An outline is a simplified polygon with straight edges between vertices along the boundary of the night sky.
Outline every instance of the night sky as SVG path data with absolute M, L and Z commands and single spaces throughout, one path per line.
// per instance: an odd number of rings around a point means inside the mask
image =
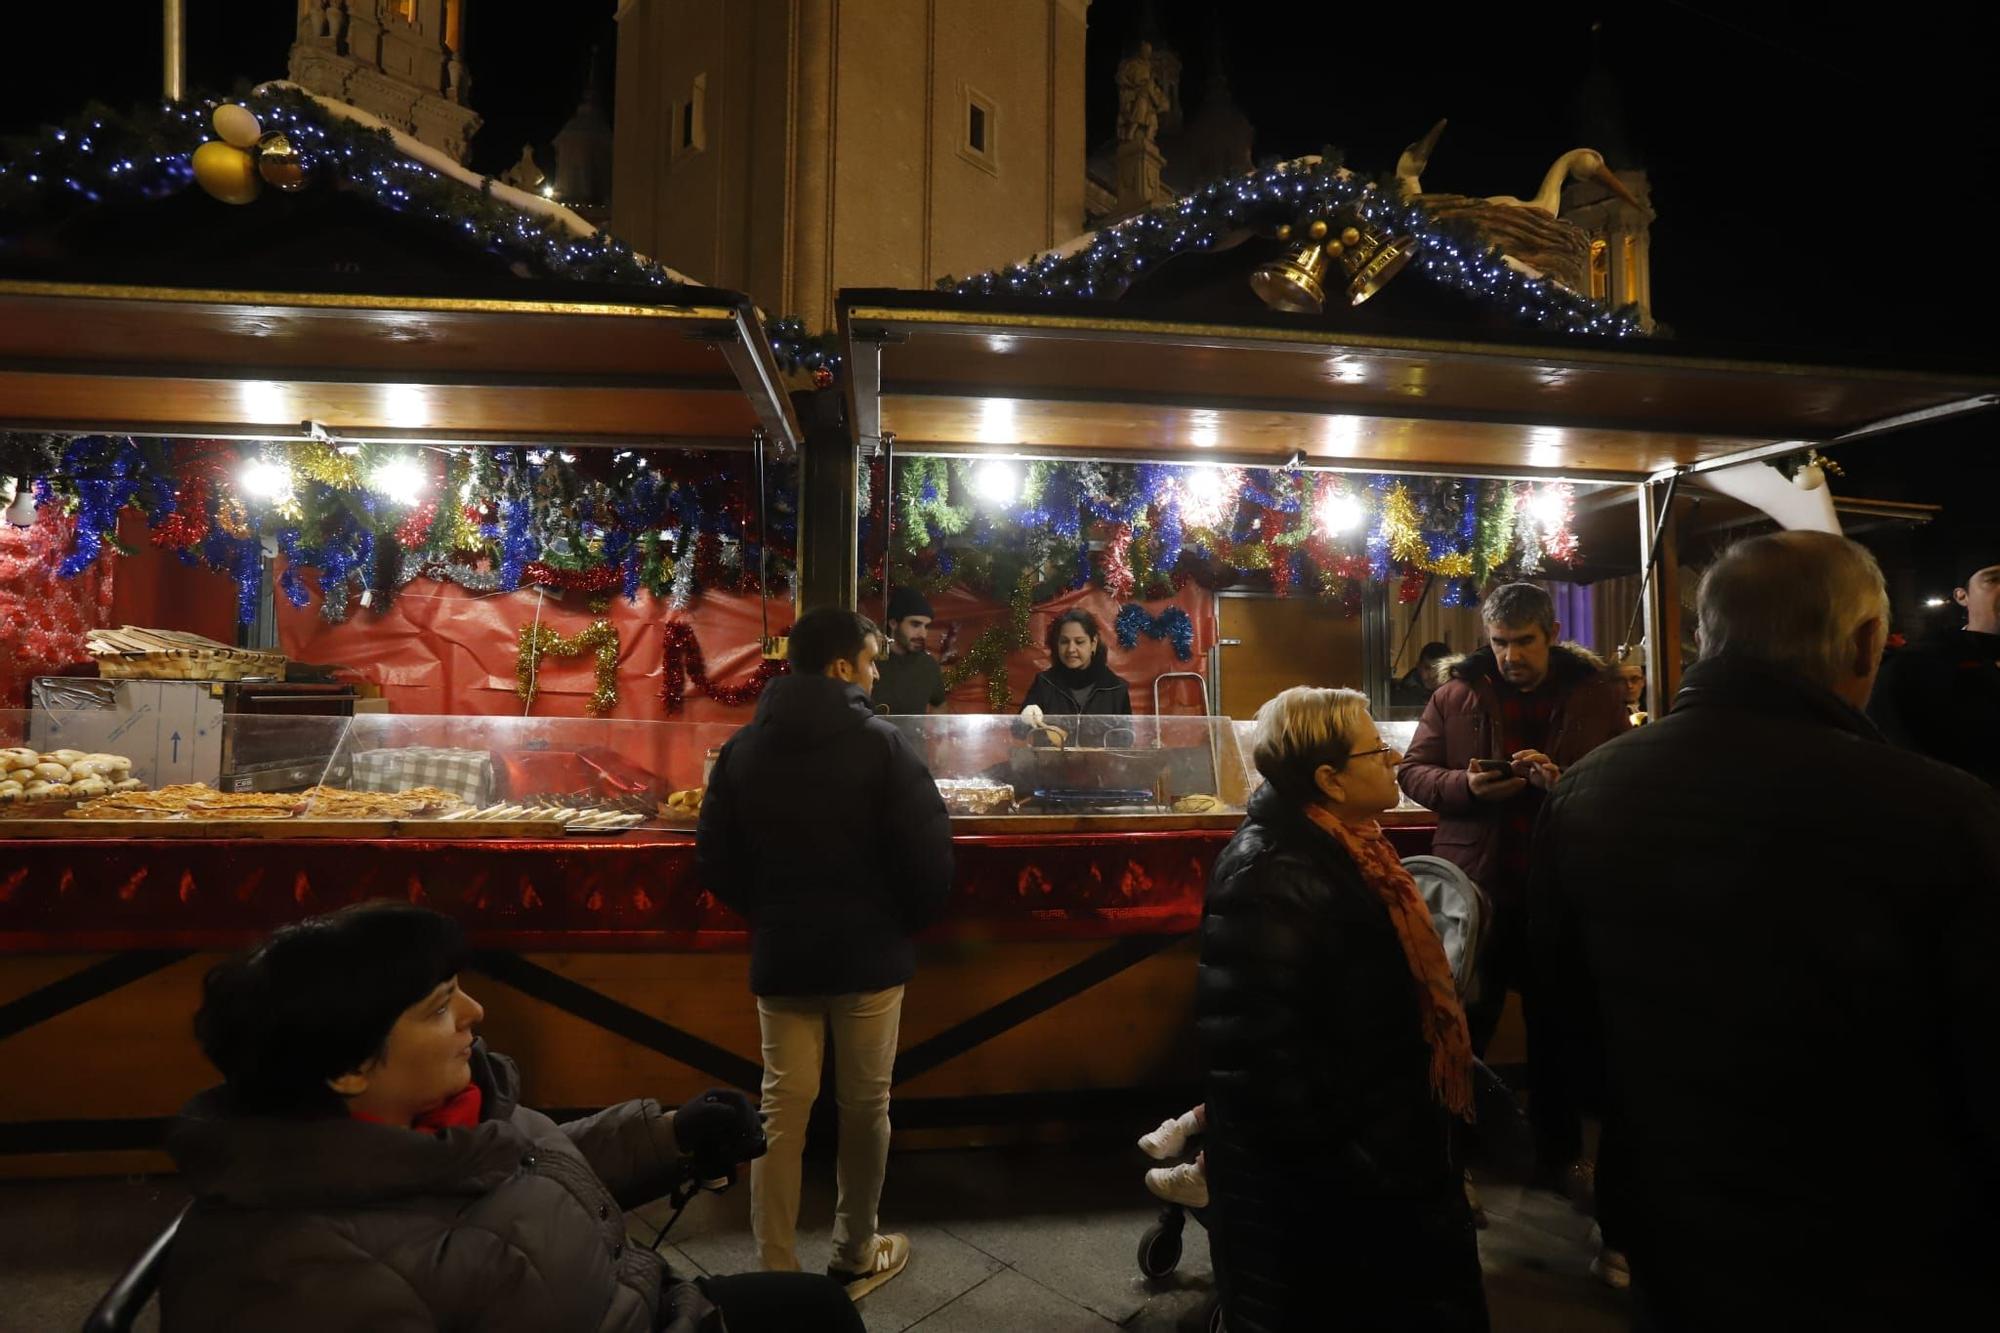
M 1682 339 L 1786 346 L 1829 357 L 2000 366 L 2000 267 L 1992 258 L 2000 103 L 1990 62 L 1999 28 L 1989 6 L 1864 7 L 1831 19 L 1824 4 L 1547 2 L 1510 6 L 1292 6 L 1096 0 L 1091 9 L 1088 100 L 1092 146 L 1113 135 L 1116 61 L 1146 23 L 1183 56 L 1183 96 L 1192 112 L 1218 59 L 1256 130 L 1259 161 L 1339 146 L 1355 168 L 1373 175 L 1440 116 L 1451 120 L 1424 179 L 1431 188 L 1471 194 L 1531 194 L 1547 166 L 1593 127 L 1594 146 L 1651 173 L 1655 311 Z M 516 159 L 523 139 L 547 140 L 577 102 L 592 45 L 610 42 L 612 0 L 559 4 L 479 0 L 473 12 L 474 99 L 488 119 L 475 164 L 496 172 Z M 31 60 L 16 60 L 0 90 L 0 134 L 26 132 L 95 98 L 117 105 L 158 94 L 158 28 L 137 19 L 108 44 L 100 6 L 50 6 L 49 43 Z M 1880 495 L 1993 502 L 1999 419 L 1849 452 L 1850 473 Z M 210 90 L 282 74 L 292 33 L 293 5 L 190 0 L 190 86 Z M 1623 116 L 1608 122 L 1582 105 L 1594 60 L 1600 114 L 1610 88 Z

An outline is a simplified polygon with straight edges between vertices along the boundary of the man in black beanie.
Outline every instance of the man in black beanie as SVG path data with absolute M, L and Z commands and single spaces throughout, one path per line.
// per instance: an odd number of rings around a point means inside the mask
M 1870 705 L 1870 716 L 1892 742 L 1950 764 L 2000 788 L 2000 533 L 1960 543 L 1952 565 L 1953 601 L 1965 612 L 1965 627 L 1938 632 L 1899 650 L 1886 659 Z
M 921 715 L 946 701 L 940 665 L 927 651 L 927 633 L 934 615 L 931 605 L 917 588 L 901 585 L 892 589 L 887 608 L 888 654 L 878 662 L 879 680 L 872 695 L 877 711 L 895 715 Z

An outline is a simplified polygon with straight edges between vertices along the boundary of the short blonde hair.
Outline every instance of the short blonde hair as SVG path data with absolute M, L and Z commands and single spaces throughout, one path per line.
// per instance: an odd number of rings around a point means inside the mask
M 1355 740 L 1370 717 L 1368 698 L 1354 689 L 1295 686 L 1280 693 L 1259 708 L 1252 736 L 1252 759 L 1259 773 L 1280 793 L 1297 800 L 1310 799 L 1316 791 L 1313 775 L 1322 764 L 1341 769 L 1353 753 Z

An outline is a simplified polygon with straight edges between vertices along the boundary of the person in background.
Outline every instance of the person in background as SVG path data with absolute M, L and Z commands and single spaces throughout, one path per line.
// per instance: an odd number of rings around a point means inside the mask
M 926 598 L 914 587 L 900 586 L 892 588 L 887 607 L 888 652 L 877 663 L 879 678 L 871 694 L 877 712 L 893 715 L 922 715 L 945 702 L 946 697 L 940 665 L 928 651 L 927 636 L 935 612 Z
M 1965 543 L 1954 559 L 1952 599 L 1966 616 L 1963 628 L 1943 630 L 1887 656 L 1870 707 L 1870 715 L 1892 743 L 1929 755 L 2000 787 L 2000 533 L 1983 540 Z
M 678 1278 L 655 1251 L 627 1240 L 626 1209 L 663 1195 L 686 1174 L 719 1175 L 756 1148 L 757 1117 L 740 1092 L 709 1092 L 670 1112 L 649 1100 L 630 1101 L 561 1125 L 519 1103 L 521 1074 L 473 1033 L 484 1011 L 460 983 L 468 946 L 450 918 L 404 902 L 367 903 L 283 927 L 256 948 L 207 973 L 195 1035 L 226 1082 L 194 1099 L 170 1129 L 168 1146 L 195 1201 L 178 1228 L 161 1284 L 161 1327 L 171 1333 L 452 1329 L 478 1333 L 536 1333 L 556 1329 L 618 1333 L 685 1333 L 820 1330 L 859 1333 L 862 1321 L 837 1284 L 813 1274 Z
M 1602 743 L 1631 730 L 1618 677 L 1585 649 L 1560 642 L 1551 596 L 1536 584 L 1513 583 L 1492 590 L 1480 606 L 1487 644 L 1448 667 L 1445 679 L 1426 705 L 1399 776 L 1404 792 L 1439 816 L 1433 852 L 1459 866 L 1488 896 L 1493 910 L 1480 975 L 1480 997 L 1469 1013 L 1475 1053 L 1482 1055 L 1500 1018 L 1508 989 L 1522 987 L 1526 950 L 1525 894 L 1531 832 L 1544 799 L 1565 770 Z
M 750 985 L 758 1000 L 763 1059 L 762 1103 L 769 1150 L 752 1164 L 752 1227 L 763 1267 L 781 1272 L 799 1268 L 795 1242 L 805 1130 L 820 1087 L 826 1035 L 831 1029 L 838 1122 L 837 1197 L 829 1273 L 859 1299 L 902 1271 L 911 1254 L 907 1237 L 876 1230 L 890 1135 L 888 1106 L 905 984 L 915 972 L 913 936 L 941 912 L 952 884 L 950 820 L 931 774 L 894 725 L 873 713 L 869 696 L 882 640 L 872 623 L 849 609 L 825 606 L 799 616 L 788 641 L 792 673 L 770 681 L 751 720 L 722 747 L 709 781 L 697 832 L 696 863 L 702 884 L 750 922 Z
M 1410 671 L 1393 682 L 1391 688 L 1391 705 L 1397 707 L 1423 707 L 1440 684 L 1439 666 L 1453 655 L 1447 643 L 1434 641 L 1425 644 L 1420 650 L 1417 662 Z
M 1567 770 L 1537 829 L 1530 900 L 1538 1001 L 1528 1011 L 1535 1114 L 1547 1086 L 1604 1115 L 1598 1215 L 1628 1251 L 1641 1329 L 1948 1329 L 1991 1303 L 1993 1254 L 2000 1243 L 2000 1046 L 1990 945 L 2000 934 L 2000 798 L 1972 777 L 1884 743 L 1863 713 L 1890 621 L 1882 573 L 1864 547 L 1830 534 L 1793 531 L 1743 541 L 1712 564 L 1699 589 L 1700 654 L 1668 715 Z
M 1618 669 L 1625 707 L 1632 725 L 1642 725 L 1649 720 L 1645 710 L 1647 682 L 1644 666 L 1636 662 L 1627 662 L 1620 665 Z
M 1130 687 L 1107 666 L 1108 649 L 1100 635 L 1098 623 L 1089 612 L 1074 608 L 1051 622 L 1045 639 L 1052 663 L 1035 677 L 1026 697 L 1023 712 L 1032 707 L 1047 715 L 1131 715 Z
M 1378 815 L 1397 804 L 1396 750 L 1384 742 L 1359 691 L 1305 687 L 1285 690 L 1258 710 L 1253 759 L 1265 781 L 1211 873 L 1201 929 L 1195 1017 L 1205 1070 L 1205 1153 L 1210 1232 L 1225 1320 L 1232 1333 L 1327 1329 L 1484 1330 L 1487 1314 L 1472 1218 L 1451 1153 L 1451 1124 L 1472 1115 L 1473 1057 L 1451 970 L 1425 902 L 1379 826 Z

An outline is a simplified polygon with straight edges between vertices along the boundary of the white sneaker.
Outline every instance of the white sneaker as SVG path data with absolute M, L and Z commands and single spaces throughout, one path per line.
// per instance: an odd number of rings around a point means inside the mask
M 1187 1162 L 1171 1167 L 1149 1169 L 1146 1173 L 1145 1182 L 1149 1190 L 1162 1200 L 1192 1208 L 1205 1208 L 1209 1202 L 1209 1194 L 1204 1171 L 1199 1163 Z
M 1630 1287 L 1632 1279 L 1629 1264 L 1623 1253 L 1601 1245 L 1598 1254 L 1590 1263 L 1589 1272 L 1608 1287 L 1618 1290 L 1625 1290 Z
M 1137 1144 L 1144 1153 L 1155 1160 L 1170 1160 L 1181 1155 L 1190 1137 L 1199 1130 L 1193 1112 L 1189 1111 L 1180 1116 L 1164 1120 L 1157 1129 L 1140 1137 Z
M 852 1301 L 858 1301 L 896 1276 L 906 1267 L 910 1257 L 910 1246 L 907 1236 L 900 1234 L 876 1234 L 870 1243 L 867 1261 L 861 1270 L 855 1271 L 828 1265 L 827 1274 L 841 1284 Z

